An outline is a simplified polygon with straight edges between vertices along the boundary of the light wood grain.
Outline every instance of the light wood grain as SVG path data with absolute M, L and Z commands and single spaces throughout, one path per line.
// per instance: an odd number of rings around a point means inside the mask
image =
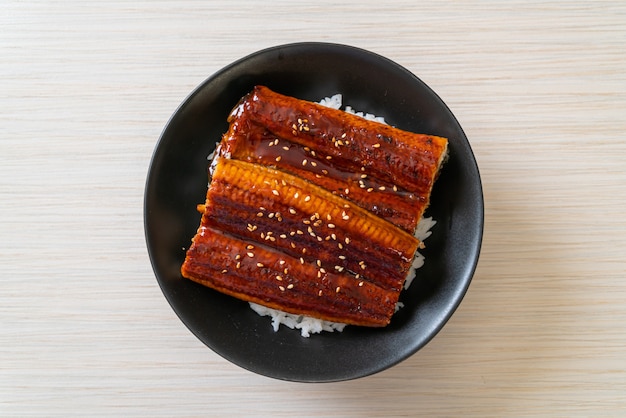
M 364 0 L 358 3 L 267 1 L 194 1 L 27 2 L 4 0 L 0 22 L 0 416 L 100 415 L 191 416 L 623 416 L 626 412 L 626 117 L 626 3 L 619 1 L 500 1 L 434 2 Z M 486 204 L 485 241 L 476 275 L 464 302 L 443 331 L 419 353 L 388 371 L 356 381 L 316 385 L 293 384 L 256 376 L 227 362 L 202 345 L 178 320 L 158 288 L 145 250 L 142 213 L 144 183 L 152 151 L 169 116 L 193 88 L 224 65 L 263 47 L 304 40 L 346 43 L 380 53 L 407 67 L 433 88 L 452 109 L 469 137 L 481 170 Z

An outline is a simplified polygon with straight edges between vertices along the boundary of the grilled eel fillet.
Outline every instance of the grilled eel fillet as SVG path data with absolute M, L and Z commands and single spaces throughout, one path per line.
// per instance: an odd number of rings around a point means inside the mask
M 411 235 L 429 201 L 430 191 L 446 151 L 447 141 L 443 138 L 412 134 L 338 111 L 277 94 L 263 87 L 257 87 L 238 104 L 229 117 L 230 129 L 224 136 L 212 169 L 212 178 L 204 205 L 200 205 L 202 221 L 181 269 L 184 277 L 238 298 L 295 314 L 301 314 L 331 321 L 364 326 L 386 326 L 390 320 L 419 242 Z
M 275 93 L 266 87 L 257 86 L 234 108 L 229 117 L 230 126 L 219 147 L 219 153 L 228 157 L 275 167 L 311 181 L 391 222 L 412 234 L 429 203 L 431 190 L 447 152 L 447 140 L 441 137 L 408 132 L 335 109 L 331 109 L 318 104 Z

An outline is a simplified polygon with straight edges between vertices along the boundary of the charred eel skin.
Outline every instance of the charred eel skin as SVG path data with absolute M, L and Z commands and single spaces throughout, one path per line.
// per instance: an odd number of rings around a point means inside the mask
M 447 139 L 437 136 L 412 133 L 314 103 L 279 94 L 263 86 L 257 86 L 237 104 L 229 116 L 230 127 L 219 148 L 220 153 L 229 157 L 276 167 L 311 181 L 412 233 L 429 203 L 431 190 L 447 152 Z
M 419 243 L 412 235 L 356 205 L 304 179 L 273 168 L 237 160 L 217 158 L 203 211 L 201 223 L 181 270 L 184 277 L 238 298 L 288 312 L 349 324 L 378 327 L 387 325 L 392 315 L 412 259 Z

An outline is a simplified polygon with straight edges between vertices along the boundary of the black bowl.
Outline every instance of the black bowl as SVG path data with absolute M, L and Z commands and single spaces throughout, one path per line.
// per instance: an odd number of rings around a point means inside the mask
M 477 263 L 482 239 L 484 207 L 480 177 L 471 148 L 461 127 L 449 109 L 435 93 L 414 75 L 399 65 L 374 53 L 348 46 L 324 43 L 297 43 L 269 48 L 240 59 L 207 79 L 181 104 L 167 124 L 156 147 L 148 174 L 145 195 L 145 231 L 150 258 L 159 284 L 169 303 L 183 322 L 200 340 L 217 353 L 237 365 L 265 376 L 292 381 L 319 382 L 346 380 L 373 374 L 396 364 L 418 351 L 442 328 L 460 303 L 469 285 Z M 182 278 L 180 268 L 200 220 L 196 205 L 203 202 L 207 187 L 207 158 L 228 127 L 226 117 L 237 101 L 257 84 L 265 85 L 278 92 L 313 101 L 338 93 L 343 93 L 344 103 L 356 109 L 384 117 L 389 124 L 405 130 L 448 137 L 450 156 L 435 186 L 426 216 L 433 216 L 437 223 L 423 253 L 427 259 L 411 287 L 400 296 L 405 306 L 393 318 L 389 327 L 378 329 L 349 326 L 342 332 L 316 334 L 308 338 L 301 337 L 300 332 L 283 327 L 274 333 L 269 318 L 257 315 L 246 303 L 219 293 Z

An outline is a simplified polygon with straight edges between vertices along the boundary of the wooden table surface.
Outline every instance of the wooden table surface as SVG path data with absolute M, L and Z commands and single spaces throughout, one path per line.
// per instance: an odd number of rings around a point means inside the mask
M 0 416 L 353 416 L 625 416 L 626 404 L 626 4 L 622 1 L 490 1 L 436 2 L 363 0 L 358 3 L 266 1 L 149 1 L 65 2 L 4 0 L 0 14 Z M 143 192 L 150 159 L 160 133 L 179 103 L 208 76 L 236 59 L 263 48 L 298 41 L 327 41 L 353 45 L 384 55 L 411 70 L 440 95 L 460 121 L 473 147 L 483 179 L 486 224 L 481 258 L 471 286 L 461 306 L 441 333 L 426 347 L 396 367 L 367 378 L 331 384 L 297 384 L 261 377 L 228 363 L 194 337 L 172 311 L 159 288 L 148 259 L 143 230 Z

